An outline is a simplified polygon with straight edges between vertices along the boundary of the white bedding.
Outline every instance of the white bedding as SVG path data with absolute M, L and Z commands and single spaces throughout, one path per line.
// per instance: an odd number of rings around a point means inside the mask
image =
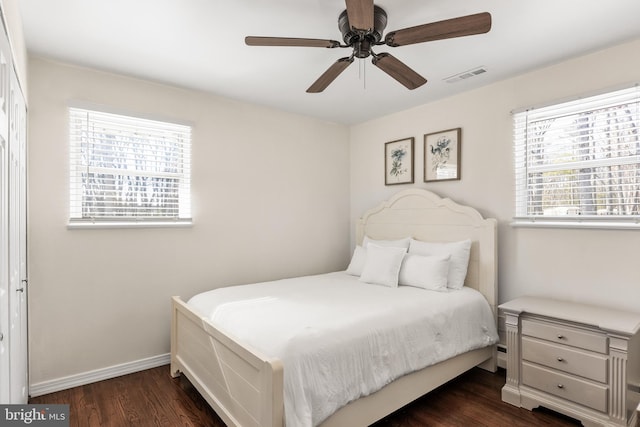
M 469 288 L 446 292 L 436 292 L 408 286 L 392 288 L 364 283 L 342 271 L 328 274 L 217 289 L 194 296 L 188 303 L 194 310 L 210 320 L 222 331 L 266 356 L 278 358 L 283 362 L 285 417 L 287 427 L 316 426 L 345 404 L 376 391 L 401 376 L 474 349 L 494 344 L 498 339 L 494 318 L 487 302 L 479 292 Z

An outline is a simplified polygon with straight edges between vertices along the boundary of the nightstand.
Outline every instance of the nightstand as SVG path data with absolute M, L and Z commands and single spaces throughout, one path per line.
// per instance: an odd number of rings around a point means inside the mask
M 640 314 L 569 302 L 537 297 L 522 297 L 498 306 L 505 316 L 507 355 L 507 379 L 502 391 L 502 400 L 513 405 L 530 409 L 542 406 L 578 419 L 585 425 L 608 426 L 635 426 L 637 417 L 636 408 L 640 402 Z

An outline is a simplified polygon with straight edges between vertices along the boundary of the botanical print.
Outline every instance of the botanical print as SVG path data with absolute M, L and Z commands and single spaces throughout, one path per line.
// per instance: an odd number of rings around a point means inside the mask
M 405 174 L 409 171 L 405 166 L 403 169 L 403 158 L 407 155 L 407 151 L 406 147 L 400 147 L 402 148 L 395 149 L 391 151 L 391 155 L 392 163 L 391 167 L 390 174 L 395 177 L 399 177 L 404 174 Z
M 413 167 L 414 156 L 413 152 L 414 144 L 414 138 L 407 138 L 405 139 L 389 142 L 385 144 L 385 185 L 412 183 L 414 178 Z
M 451 149 L 450 145 L 452 141 L 450 137 L 445 135 L 438 138 L 434 144 L 430 144 L 430 150 L 432 155 L 431 162 L 431 167 L 436 176 L 441 176 L 438 172 L 439 169 L 447 168 L 447 163 L 450 158 Z
M 461 128 L 458 128 L 424 135 L 424 182 L 448 180 L 460 180 L 460 158 Z

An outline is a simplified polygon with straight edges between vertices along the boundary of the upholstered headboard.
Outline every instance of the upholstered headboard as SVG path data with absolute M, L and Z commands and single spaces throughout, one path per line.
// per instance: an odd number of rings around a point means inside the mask
M 365 235 L 375 239 L 400 239 L 408 236 L 418 240 L 433 242 L 450 242 L 471 239 L 472 243 L 469 265 L 465 285 L 481 292 L 490 304 L 495 314 L 498 301 L 497 288 L 497 220 L 490 218 L 485 220 L 475 208 L 461 205 L 447 198 L 442 198 L 430 191 L 419 189 L 408 189 L 400 192 L 378 206 L 365 212 L 358 222 L 356 232 L 356 244 L 361 244 Z

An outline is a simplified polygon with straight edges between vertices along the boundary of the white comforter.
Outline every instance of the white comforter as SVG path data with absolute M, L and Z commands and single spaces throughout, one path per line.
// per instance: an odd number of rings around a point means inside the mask
M 435 292 L 407 286 L 391 288 L 364 283 L 342 271 L 328 274 L 217 289 L 194 296 L 187 303 L 203 316 L 209 318 L 218 328 L 265 355 L 278 358 L 283 361 L 285 417 L 287 427 L 316 426 L 341 407 L 353 400 L 378 390 L 398 377 L 471 350 L 496 343 L 498 338 L 494 318 L 487 302 L 479 292 L 469 288 L 448 292 Z

